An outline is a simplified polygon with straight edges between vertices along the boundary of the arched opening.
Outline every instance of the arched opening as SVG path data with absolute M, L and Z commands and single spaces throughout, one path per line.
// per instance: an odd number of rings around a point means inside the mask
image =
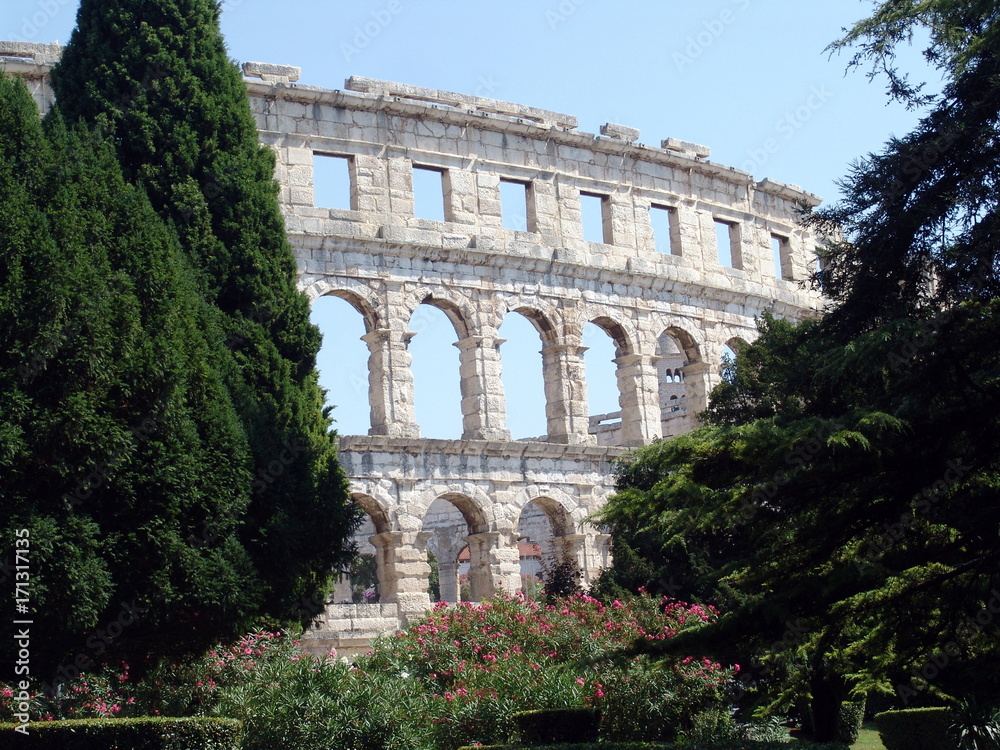
M 499 331 L 500 338 L 505 340 L 502 347 L 502 375 L 506 405 L 506 426 L 514 440 L 544 439 L 547 432 L 545 383 L 542 358 L 540 350 L 547 342 L 547 332 L 550 340 L 553 332 L 551 324 L 542 314 L 523 308 L 512 311 L 506 315 Z
M 621 326 L 610 318 L 597 318 L 585 325 L 583 333 L 584 363 L 589 419 L 589 433 L 596 436 L 599 445 L 621 445 L 622 417 L 619 385 L 615 360 L 628 351 L 627 337 Z
M 452 603 L 469 599 L 472 593 L 467 590 L 465 598 L 461 596 L 460 577 L 463 573 L 468 577 L 470 563 L 467 536 L 484 532 L 488 526 L 481 510 L 467 497 L 457 494 L 448 494 L 437 498 L 429 505 L 422 522 L 423 536 L 431 565 L 431 578 L 428 582 L 428 594 L 436 595 L 437 600 Z M 464 570 L 460 570 L 463 566 L 463 550 L 465 555 Z
M 747 344 L 744 340 L 737 338 L 732 338 L 723 346 L 720 361 L 720 373 L 723 380 L 729 382 L 733 382 L 735 378 L 735 366 L 737 355 Z
M 391 530 L 391 523 L 388 515 L 371 496 L 360 493 L 354 493 L 351 498 L 365 513 L 361 524 L 352 537 L 357 552 L 349 567 L 341 572 L 330 600 L 337 604 L 375 604 L 379 602 L 384 590 L 383 582 L 386 572 L 378 558 L 380 554 L 370 539 L 375 535 L 385 533 Z
M 342 435 L 367 435 L 371 426 L 371 407 L 369 401 L 369 350 L 362 337 L 374 327 L 374 314 L 364 309 L 359 299 L 345 293 L 335 292 L 314 300 L 310 312 L 310 321 L 318 327 L 322 335 L 322 345 L 316 359 L 320 386 L 324 389 L 326 405 L 331 411 L 335 429 Z
M 661 414 L 661 433 L 664 438 L 674 437 L 694 427 L 692 414 L 688 407 L 688 401 L 690 385 L 686 381 L 684 373 L 685 367 L 699 360 L 697 347 L 692 337 L 681 329 L 671 327 L 663 331 L 658 338 L 655 351 L 658 380 L 659 401 Z
M 409 348 L 414 386 L 414 409 L 422 438 L 461 439 L 463 431 L 462 404 L 459 351 L 454 345 L 463 335 L 462 331 L 457 332 L 452 317 L 439 305 L 429 300 L 417 307 L 409 322 L 409 330 L 415 334 L 410 341 Z
M 546 572 L 568 558 L 576 560 L 564 541 L 573 528 L 571 517 L 560 504 L 550 498 L 540 497 L 530 501 L 522 508 L 516 529 L 521 577 L 521 591 L 527 598 L 535 600 L 540 599 Z

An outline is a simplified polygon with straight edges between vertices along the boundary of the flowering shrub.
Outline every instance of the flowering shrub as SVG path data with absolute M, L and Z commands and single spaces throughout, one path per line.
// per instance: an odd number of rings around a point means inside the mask
M 695 732 L 727 722 L 726 685 L 736 672 L 708 660 L 687 658 L 668 665 L 652 665 L 644 657 L 616 663 L 605 659 L 640 638 L 665 639 L 716 616 L 712 610 L 646 596 L 606 606 L 588 596 L 576 595 L 547 606 L 518 597 L 501 596 L 479 604 L 440 605 L 398 637 L 379 639 L 371 653 L 353 666 L 304 654 L 288 635 L 263 631 L 248 635 L 232 645 L 216 647 L 199 659 L 185 664 L 166 664 L 152 669 L 140 680 L 132 679 L 126 665 L 86 675 L 62 687 L 59 697 L 35 696 L 32 717 L 65 718 L 153 715 L 231 717 L 244 721 L 243 750 L 295 747 L 301 750 L 321 750 L 332 747 L 377 750 L 428 748 L 451 750 L 463 745 L 503 743 L 515 735 L 514 713 L 536 709 L 599 708 L 605 739 L 675 739 L 679 731 Z M 0 684 L 0 719 L 12 718 L 12 690 Z
M 606 730 L 616 737 L 631 738 L 626 726 L 663 727 L 658 736 L 674 737 L 678 729 L 692 726 L 698 714 L 725 707 L 725 686 L 735 672 L 712 662 L 685 660 L 665 669 L 654 669 L 642 658 L 621 666 L 594 666 L 594 662 L 632 644 L 636 638 L 666 639 L 690 626 L 712 619 L 714 611 L 646 596 L 606 606 L 586 595 L 576 595 L 550 606 L 502 595 L 480 604 L 438 605 L 432 613 L 397 637 L 376 642 L 373 654 L 363 662 L 368 670 L 406 673 L 422 681 L 430 695 L 428 714 L 436 747 L 448 749 L 475 743 L 500 744 L 514 735 L 512 714 L 526 710 L 591 706 L 602 709 Z

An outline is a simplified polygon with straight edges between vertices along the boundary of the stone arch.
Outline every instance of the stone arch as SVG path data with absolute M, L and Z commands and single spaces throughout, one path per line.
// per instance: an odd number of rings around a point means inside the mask
M 305 287 L 304 292 L 311 303 L 324 296 L 334 296 L 345 300 L 362 315 L 367 333 L 379 328 L 382 322 L 378 312 L 380 306 L 377 296 L 377 292 L 371 285 L 360 280 L 340 277 L 325 277 Z
M 452 324 L 459 341 L 463 340 L 474 333 L 475 307 L 468 299 L 442 286 L 432 288 L 423 288 L 413 291 L 408 297 L 407 309 L 411 320 L 421 305 L 425 304 L 442 311 Z
M 695 426 L 694 391 L 697 387 L 697 372 L 688 377 L 689 368 L 702 360 L 701 348 L 693 335 L 680 325 L 669 324 L 659 330 L 655 348 L 655 358 L 661 435 L 666 438 L 673 437 Z
M 543 348 L 550 345 L 557 343 L 559 336 L 554 322 L 557 318 L 553 311 L 543 309 L 536 303 L 523 303 L 518 299 L 507 306 L 505 314 L 512 312 L 517 313 L 528 320 L 539 334 Z
M 576 516 L 579 510 L 579 504 L 565 491 L 554 487 L 531 485 L 523 489 L 512 499 L 508 505 L 513 511 L 512 522 L 515 530 L 519 519 L 528 504 L 534 502 L 544 511 L 550 522 L 554 535 L 561 536 L 577 532 Z
M 389 511 L 373 496 L 362 492 L 355 491 L 351 493 L 351 498 L 354 503 L 364 511 L 367 516 L 371 519 L 377 534 L 387 533 L 392 531 L 392 524 Z
M 427 487 L 421 492 L 419 497 L 409 510 L 411 514 L 421 519 L 425 517 L 432 503 L 439 499 L 445 500 L 459 510 L 467 524 L 470 534 L 483 533 L 491 530 L 490 518 L 489 514 L 494 502 L 482 489 L 471 483 L 467 483 L 458 487 L 451 485 L 435 485 Z
M 632 327 L 618 321 L 606 314 L 599 314 L 589 318 L 586 322 L 592 323 L 602 329 L 611 338 L 615 345 L 617 358 L 635 353 L 634 343 L 636 340 L 635 331 L 629 329 Z

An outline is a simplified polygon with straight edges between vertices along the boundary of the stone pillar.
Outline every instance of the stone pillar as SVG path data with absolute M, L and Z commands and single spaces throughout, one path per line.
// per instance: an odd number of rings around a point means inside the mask
M 686 365 L 683 369 L 686 392 L 686 403 L 690 428 L 698 425 L 697 414 L 708 408 L 710 391 L 722 380 L 717 368 L 705 362 L 699 362 Z
M 451 604 L 457 603 L 460 599 L 459 574 L 459 566 L 457 562 L 445 563 L 438 560 L 439 574 L 440 599 Z
M 377 566 L 379 582 L 380 602 L 396 603 L 402 622 L 420 617 L 430 608 L 430 599 L 427 592 L 430 567 L 427 562 L 427 551 L 422 549 L 416 532 L 387 532 L 368 537 L 377 552 Z
M 371 427 L 368 434 L 415 438 L 419 437 L 419 428 L 415 421 L 413 379 L 411 369 L 411 357 L 408 350 L 408 344 L 414 333 L 405 330 L 379 329 L 362 336 L 369 349 L 369 400 L 371 411 Z
M 472 601 L 479 601 L 491 597 L 498 587 L 512 595 L 520 589 L 520 558 L 514 534 L 498 532 L 485 532 L 466 536 L 470 551 L 470 572 L 469 576 Z
M 596 444 L 596 439 L 589 434 L 589 421 L 583 355 L 587 348 L 574 341 L 573 343 L 551 344 L 542 349 L 547 425 L 547 438 L 549 442 L 572 444 Z
M 646 445 L 661 437 L 661 410 L 659 400 L 659 380 L 654 356 L 634 354 L 621 356 L 613 360 L 616 364 L 622 414 L 622 445 L 628 447 Z
M 504 340 L 498 338 L 492 331 L 485 335 L 468 337 L 454 344 L 460 351 L 460 366 L 464 440 L 487 440 L 510 441 L 510 431 L 506 429 L 506 415 L 499 349 Z

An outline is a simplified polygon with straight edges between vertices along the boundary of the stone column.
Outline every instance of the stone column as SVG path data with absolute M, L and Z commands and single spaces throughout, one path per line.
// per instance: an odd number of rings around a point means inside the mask
M 659 384 L 655 358 L 647 355 L 634 354 L 621 356 L 613 360 L 616 364 L 622 414 L 622 445 L 631 447 L 646 445 L 661 437 L 661 412 L 659 400 Z
M 441 600 L 452 604 L 456 603 L 460 600 L 459 573 L 459 566 L 457 562 L 445 563 L 438 560 L 440 596 Z
M 379 582 L 380 602 L 396 603 L 401 620 L 405 621 L 422 616 L 430 607 L 430 599 L 427 592 L 430 567 L 427 562 L 427 551 L 422 549 L 415 532 L 388 532 L 368 537 L 377 551 L 377 566 Z
M 371 427 L 368 434 L 415 438 L 419 437 L 419 428 L 415 421 L 413 379 L 411 369 L 411 357 L 408 350 L 408 344 L 414 333 L 404 330 L 378 329 L 361 337 L 369 347 L 369 400 L 371 411 Z
M 705 362 L 699 362 L 686 365 L 683 369 L 686 395 L 686 406 L 688 413 L 688 428 L 696 427 L 699 423 L 696 415 L 708 408 L 710 391 L 722 380 L 717 368 Z
M 510 441 L 510 431 L 506 429 L 506 415 L 499 349 L 504 340 L 496 337 L 495 331 L 489 331 L 486 335 L 470 336 L 454 344 L 460 351 L 460 367 L 464 440 L 487 440 Z
M 570 444 L 596 444 L 596 439 L 588 434 L 589 428 L 588 408 L 584 369 L 583 355 L 587 348 L 576 342 L 551 344 L 542 349 L 547 425 L 547 438 L 550 442 Z
M 470 572 L 469 576 L 472 601 L 479 601 L 491 597 L 498 587 L 512 595 L 520 589 L 520 561 L 518 549 L 513 534 L 498 532 L 485 532 L 466 536 L 470 551 Z

